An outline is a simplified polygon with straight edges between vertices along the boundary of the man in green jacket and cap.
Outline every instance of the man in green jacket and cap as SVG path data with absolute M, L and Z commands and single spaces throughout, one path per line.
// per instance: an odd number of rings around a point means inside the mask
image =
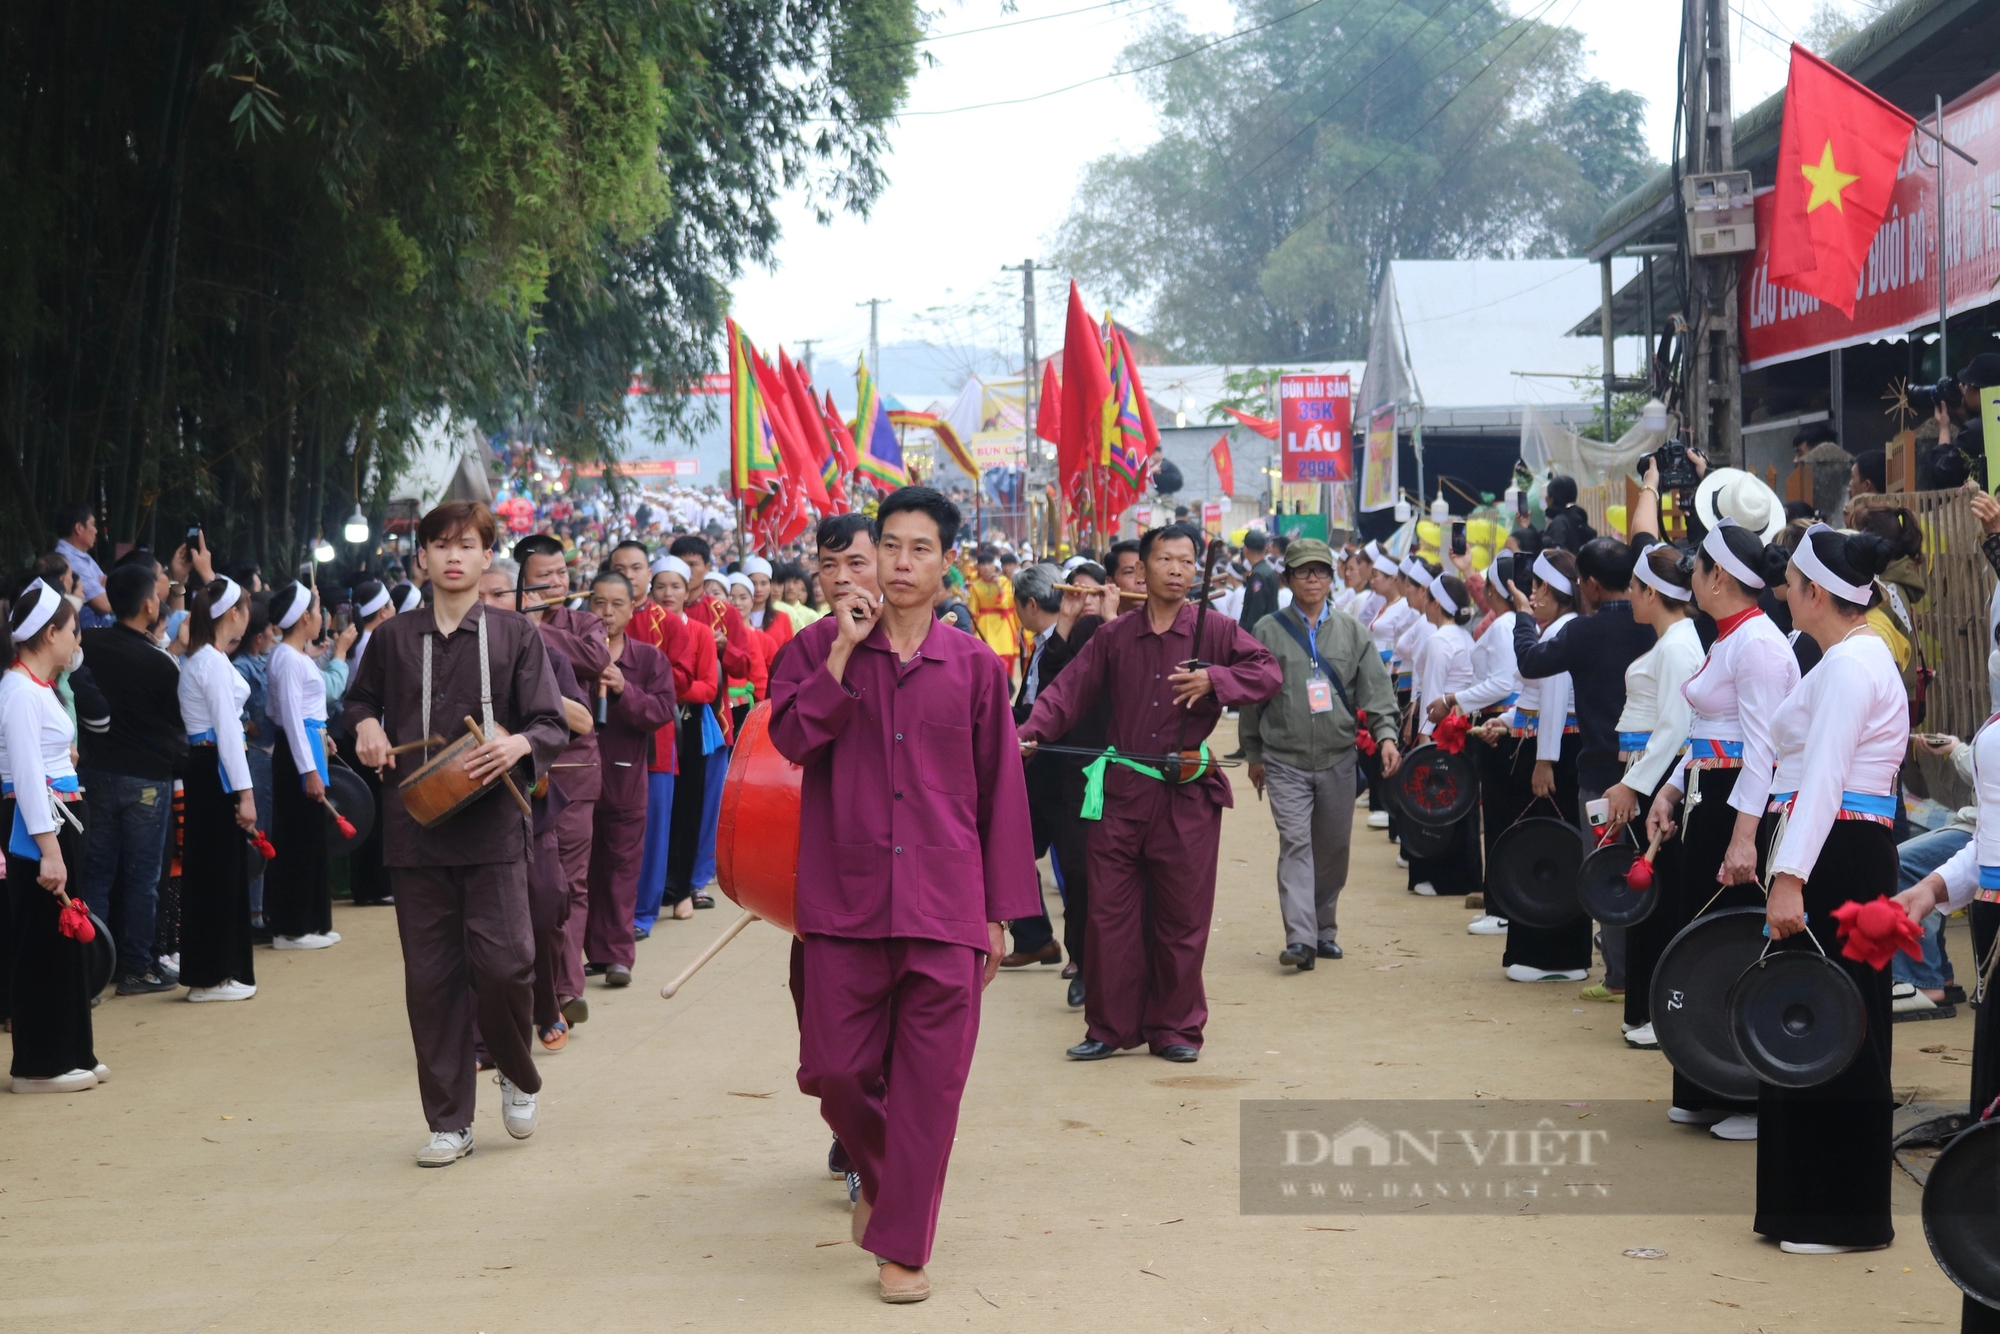
M 1385 777 L 1399 767 L 1397 705 L 1392 683 L 1365 626 L 1329 603 L 1335 577 L 1333 555 L 1325 542 L 1300 537 L 1289 544 L 1284 560 L 1284 578 L 1294 597 L 1290 606 L 1260 618 L 1250 632 L 1277 657 L 1283 672 L 1282 690 L 1267 702 L 1240 705 L 1239 730 L 1248 763 L 1248 776 L 1261 797 L 1267 794 L 1279 837 L 1277 887 L 1287 940 L 1280 962 L 1306 972 L 1318 959 L 1343 957 L 1337 938 L 1337 902 L 1347 876 L 1356 790 L 1356 736 L 1360 717 L 1379 748 Z

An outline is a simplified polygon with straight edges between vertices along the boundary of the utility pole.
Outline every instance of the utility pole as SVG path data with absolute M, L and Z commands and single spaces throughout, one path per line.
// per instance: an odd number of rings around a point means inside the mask
M 1711 465 L 1736 464 L 1740 458 L 1741 394 L 1737 291 L 1734 274 L 1740 255 L 1703 259 L 1690 255 L 1687 264 L 1689 326 L 1693 334 L 1682 404 L 1689 431 L 1689 444 L 1703 453 Z M 1727 0 L 1684 0 L 1683 44 L 1688 81 L 1683 93 L 1683 119 L 1687 128 L 1682 175 L 1733 171 L 1733 127 L 1730 82 Z
M 879 306 L 890 303 L 890 298 L 872 298 L 856 303 L 857 307 L 866 305 L 869 309 L 869 329 L 868 354 L 871 373 L 880 379 L 879 348 L 878 332 L 879 328 Z
M 1034 274 L 1040 266 L 1031 257 L 1018 266 L 1002 266 L 1003 271 L 1020 271 L 1023 282 L 1023 321 L 1022 325 L 1024 364 L 1024 470 L 1032 469 L 1038 462 L 1034 441 L 1039 387 L 1034 282 Z
M 807 381 L 811 384 L 813 373 L 812 350 L 815 343 L 824 340 L 816 339 L 802 339 L 799 344 L 803 350 L 801 361 Z

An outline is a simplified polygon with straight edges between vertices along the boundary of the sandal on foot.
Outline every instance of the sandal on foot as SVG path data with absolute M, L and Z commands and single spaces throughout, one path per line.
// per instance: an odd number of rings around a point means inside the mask
M 554 1025 L 538 1030 L 538 1037 L 545 1051 L 555 1053 L 564 1049 L 569 1039 L 569 1027 L 566 1021 L 559 1019 Z

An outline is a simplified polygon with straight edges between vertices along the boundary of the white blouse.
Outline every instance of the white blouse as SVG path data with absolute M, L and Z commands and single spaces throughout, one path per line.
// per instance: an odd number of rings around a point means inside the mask
M 242 718 L 250 693 L 249 684 L 215 645 L 209 643 L 188 657 L 183 666 L 177 687 L 184 727 L 190 739 L 211 732 L 219 753 L 224 791 L 234 793 L 252 789 Z
M 1370 636 L 1380 654 L 1386 659 L 1392 655 L 1397 637 L 1407 628 L 1411 621 L 1418 618 L 1414 609 L 1402 598 L 1380 610 L 1368 623 Z
M 299 774 L 315 772 L 314 749 L 308 739 L 306 720 L 313 719 L 324 725 L 327 716 L 325 683 L 322 674 L 310 658 L 281 641 L 272 651 L 268 669 L 267 713 L 285 733 Z
M 1950 897 L 1942 909 L 1950 914 L 1972 903 L 1978 891 L 1981 865 L 2000 868 L 2000 729 L 1993 725 L 1999 711 L 1978 730 L 1969 747 L 1978 818 L 1972 840 L 1937 870 L 1944 880 Z
M 1353 593 L 1350 599 L 1350 613 L 1365 627 L 1370 626 L 1374 619 L 1387 605 L 1386 599 L 1368 588 Z
M 0 734 L 6 738 L 4 781 L 13 784 L 23 825 L 31 836 L 55 832 L 58 824 L 46 796 L 38 799 L 31 794 L 44 791 L 52 780 L 76 776 L 70 753 L 75 736 L 74 724 L 53 689 L 35 682 L 21 671 L 9 669 L 0 680 Z
M 1435 726 L 1426 714 L 1428 704 L 1471 685 L 1474 679 L 1472 662 L 1474 643 L 1468 631 L 1460 626 L 1448 623 L 1438 627 L 1423 645 L 1415 665 L 1414 677 L 1419 735 L 1430 736 Z
M 1694 622 L 1685 617 L 1671 625 L 1650 651 L 1634 661 L 1626 670 L 1626 703 L 1617 724 L 1618 732 L 1650 732 L 1645 750 L 1630 761 L 1622 784 L 1640 795 L 1653 792 L 1673 767 L 1689 734 L 1691 711 L 1682 688 L 1701 667 L 1705 657 Z
M 1510 611 L 1496 617 L 1474 644 L 1471 661 L 1473 683 L 1455 692 L 1459 706 L 1468 713 L 1476 713 L 1481 709 L 1503 703 L 1521 690 L 1514 641 L 1514 626 L 1517 613 Z
M 1566 671 L 1553 676 L 1533 679 L 1522 678 L 1515 711 L 1537 714 L 1536 760 L 1559 761 L 1563 732 L 1573 705 L 1574 694 L 1571 676 Z M 1537 642 L 1547 642 L 1577 615 L 1566 611 L 1540 632 Z
M 1776 750 L 1775 792 L 1795 792 L 1782 841 L 1770 863 L 1773 872 L 1809 878 L 1822 846 L 1842 808 L 1842 792 L 1880 796 L 1896 793 L 1897 774 L 1908 747 L 1909 709 L 1901 678 L 1890 650 L 1881 638 L 1869 633 L 1834 644 L 1771 716 L 1770 731 Z
M 1769 723 L 1800 679 L 1797 661 L 1786 638 L 1765 614 L 1754 614 L 1712 645 L 1703 665 L 1682 689 L 1692 711 L 1690 738 L 1743 742 L 1742 767 L 1727 804 L 1739 812 L 1761 818 L 1768 803 L 1776 759 Z M 1683 792 L 1688 786 L 1686 759 L 1669 782 Z
M 1424 615 L 1413 613 L 1413 618 L 1397 637 L 1394 646 L 1394 661 L 1393 670 L 1395 675 L 1414 674 L 1415 665 L 1423 648 L 1436 632 L 1436 628 Z

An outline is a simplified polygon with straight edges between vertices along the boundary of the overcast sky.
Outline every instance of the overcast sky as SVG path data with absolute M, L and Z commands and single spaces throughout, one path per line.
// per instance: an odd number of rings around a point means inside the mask
M 935 63 L 918 73 L 886 167 L 892 182 L 868 219 L 844 217 L 822 228 L 800 206 L 786 209 L 776 269 L 749 273 L 734 288 L 736 318 L 762 347 L 819 339 L 818 350 L 845 359 L 867 344 L 868 312 L 856 303 L 882 296 L 880 340 L 965 341 L 1017 348 L 1019 276 L 999 271 L 1030 256 L 1042 261 L 1085 164 L 1104 153 L 1144 146 L 1157 132 L 1134 78 L 1113 76 L 1123 47 L 1164 9 L 1177 8 L 1198 32 L 1225 34 L 1239 25 L 1227 0 L 1021 0 L 1010 14 L 999 0 L 945 0 L 926 48 Z M 1591 76 L 1649 98 L 1648 139 L 1655 156 L 1664 160 L 1672 127 L 1680 4 L 1672 0 L 1512 0 L 1513 8 L 1574 26 L 1586 36 Z M 1815 8 L 1814 0 L 1734 0 L 1734 99 L 1739 114 L 1784 84 L 1787 44 Z M 1059 345 L 1063 282 L 1055 276 L 1037 282 L 1042 350 Z M 1035 101 L 965 110 L 1021 97 Z

